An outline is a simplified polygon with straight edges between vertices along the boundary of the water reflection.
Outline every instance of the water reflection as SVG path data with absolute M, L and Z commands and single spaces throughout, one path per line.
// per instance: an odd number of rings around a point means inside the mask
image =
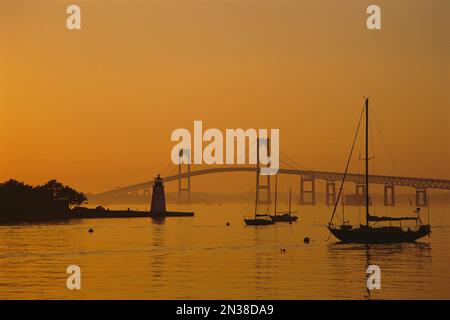
M 164 218 L 153 218 L 151 223 L 155 225 L 152 229 L 150 246 L 152 250 L 151 259 L 150 271 L 152 280 L 162 286 L 163 283 L 158 280 L 163 276 L 164 272 L 165 260 L 165 255 L 162 251 L 165 246 L 164 240 L 165 228 L 164 224 L 165 220 Z
M 407 298 L 411 292 L 408 284 L 413 282 L 415 291 L 425 291 L 430 284 L 431 268 L 431 243 L 425 243 L 373 244 L 354 244 L 332 243 L 328 245 L 328 260 L 335 273 L 335 281 L 339 280 L 342 285 L 342 290 L 347 290 L 360 293 L 358 295 L 365 299 L 376 299 L 379 292 L 383 291 L 383 298 L 388 298 L 392 293 L 392 298 Z M 369 275 L 365 273 L 369 265 L 376 265 L 380 267 L 381 271 L 381 290 L 371 290 L 367 289 L 366 281 Z M 340 294 L 347 295 L 346 291 Z
M 165 222 L 165 217 L 153 217 L 151 218 L 152 224 L 164 224 Z
M 266 294 L 271 290 L 270 286 L 273 282 L 273 267 L 274 259 L 273 255 L 269 252 L 267 252 L 267 249 L 264 244 L 267 234 L 263 228 L 257 227 L 249 227 L 254 229 L 254 256 L 255 260 L 254 284 L 255 292 L 258 293 L 264 292 Z
M 241 204 L 228 204 L 213 210 L 209 207 L 196 209 L 196 219 L 167 218 L 163 219 L 87 219 L 64 224 L 0 226 L 0 298 L 52 298 L 115 299 L 126 298 L 161 299 L 389 299 L 409 299 L 446 298 L 450 296 L 448 268 L 449 255 L 448 235 L 450 220 L 444 209 L 436 219 L 441 225 L 433 230 L 432 244 L 426 243 L 363 245 L 334 243 L 332 238 L 326 242 L 328 232 L 319 221 L 328 219 L 328 211 L 316 209 L 313 214 L 306 210 L 300 222 L 263 227 L 242 226 Z M 83 290 L 74 293 L 65 289 L 66 267 L 70 264 L 80 265 L 84 272 Z M 381 267 L 381 290 L 367 291 L 367 267 L 370 263 Z M 302 243 L 305 236 L 311 237 L 311 244 Z M 86 232 L 91 227 L 95 229 L 95 234 Z M 231 226 L 226 226 L 225 221 L 229 221 Z M 279 250 L 286 247 L 286 253 Z

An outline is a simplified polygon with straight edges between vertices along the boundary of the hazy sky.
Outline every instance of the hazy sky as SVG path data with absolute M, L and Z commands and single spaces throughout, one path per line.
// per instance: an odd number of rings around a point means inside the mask
M 368 95 L 400 175 L 443 178 L 450 178 L 450 110 L 449 78 L 450 72 L 450 0 L 361 1 L 302 0 L 207 0 L 114 1 L 0 0 L 0 180 L 14 178 L 35 184 L 56 178 L 85 192 L 97 192 L 148 180 L 170 163 L 170 152 L 175 143 L 170 141 L 171 132 L 178 127 L 193 130 L 193 120 L 202 120 L 205 128 L 280 128 L 281 149 L 305 167 L 323 170 L 343 170 L 364 96 Z M 205 177 L 195 181 L 195 191 L 233 191 L 232 184 L 252 184 L 253 178 L 243 173 L 233 177 Z M 397 174 L 374 126 L 375 173 Z M 370 31 L 366 28 L 366 9 L 369 4 L 379 4 L 382 11 L 382 30 Z M 73 2 L 81 6 L 82 30 L 66 30 L 66 7 Z M 359 171 L 357 161 L 351 170 Z

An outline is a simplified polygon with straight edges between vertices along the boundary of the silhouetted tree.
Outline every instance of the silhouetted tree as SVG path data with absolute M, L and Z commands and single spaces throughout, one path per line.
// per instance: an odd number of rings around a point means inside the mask
M 56 219 L 64 217 L 68 213 L 71 206 L 79 206 L 87 201 L 86 195 L 60 183 L 55 180 L 51 180 L 44 185 L 33 187 L 16 180 L 11 179 L 3 183 L 0 183 L 0 220 L 21 220 L 44 219 Z
M 86 202 L 87 202 L 87 196 L 83 193 L 77 191 L 66 185 L 64 185 L 56 180 L 49 180 L 46 184 L 40 187 L 48 190 L 53 193 L 53 198 L 58 201 L 66 201 L 69 206 L 79 206 Z

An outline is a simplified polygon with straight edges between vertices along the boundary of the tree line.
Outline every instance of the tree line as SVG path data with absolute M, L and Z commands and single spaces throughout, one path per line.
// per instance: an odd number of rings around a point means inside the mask
M 0 221 L 17 220 L 61 219 L 68 216 L 71 208 L 79 206 L 87 202 L 87 196 L 83 193 L 76 190 L 55 180 L 51 180 L 43 185 L 32 186 L 16 180 L 12 179 L 0 184 Z

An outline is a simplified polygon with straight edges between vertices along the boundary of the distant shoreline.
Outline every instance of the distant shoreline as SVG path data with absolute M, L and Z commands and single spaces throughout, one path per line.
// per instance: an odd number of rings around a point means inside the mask
M 191 194 L 189 203 L 194 204 L 219 205 L 223 203 L 246 203 L 250 201 L 253 201 L 254 195 L 248 192 L 238 193 L 217 193 L 193 192 Z M 97 197 L 88 193 L 89 205 L 110 205 L 133 204 L 150 204 L 150 195 L 145 195 L 141 194 L 137 195 L 124 195 L 109 197 Z M 430 193 L 430 201 L 431 205 L 436 204 L 450 204 L 450 192 L 442 192 L 438 193 Z M 398 205 L 404 204 L 408 205 L 410 199 L 414 204 L 415 200 L 415 194 L 411 193 L 409 194 L 396 194 L 396 201 Z M 170 204 L 183 204 L 188 203 L 186 199 L 178 200 L 178 193 L 166 193 L 166 202 Z M 373 198 L 374 203 L 383 204 L 383 194 L 372 193 L 371 197 Z M 317 205 L 325 204 L 325 193 L 317 192 L 316 197 Z M 278 201 L 281 203 L 288 203 L 289 193 L 278 193 Z M 293 203 L 299 195 L 293 194 Z
M 192 212 L 173 212 L 169 211 L 164 214 L 156 214 L 143 210 L 142 211 L 129 209 L 125 210 L 116 210 L 106 209 L 102 207 L 93 208 L 77 207 L 61 213 L 50 217 L 20 218 L 12 219 L 0 219 L 0 225 L 7 225 L 13 223 L 31 223 L 60 222 L 79 219 L 91 219 L 132 218 L 158 218 L 162 219 L 168 217 L 191 217 L 195 214 Z

